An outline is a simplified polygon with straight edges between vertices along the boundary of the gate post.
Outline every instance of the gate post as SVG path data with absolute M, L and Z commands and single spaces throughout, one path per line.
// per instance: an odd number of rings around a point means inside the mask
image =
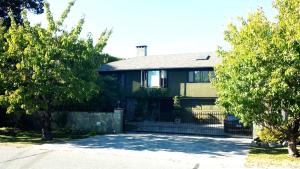
M 125 132 L 123 130 L 123 124 L 124 126 L 123 121 L 124 109 L 122 108 L 115 108 L 114 111 L 114 120 L 115 118 L 117 125 L 118 123 L 118 131 L 115 132 L 117 133 L 121 133 Z

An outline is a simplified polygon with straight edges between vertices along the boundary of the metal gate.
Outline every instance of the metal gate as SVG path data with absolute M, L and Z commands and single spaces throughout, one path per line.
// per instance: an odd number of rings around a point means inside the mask
M 154 118 L 146 118 L 148 117 L 132 120 L 128 120 L 127 121 L 125 117 L 124 127 L 125 131 L 130 132 L 130 131 L 141 132 L 147 132 L 170 133 L 187 134 L 206 135 L 229 136 L 244 136 L 248 137 L 252 136 L 252 127 L 246 127 L 242 125 L 239 121 L 239 119 L 229 114 L 226 115 L 224 112 L 217 110 L 194 110 L 177 113 L 179 112 L 163 113 L 156 113 L 157 116 Z

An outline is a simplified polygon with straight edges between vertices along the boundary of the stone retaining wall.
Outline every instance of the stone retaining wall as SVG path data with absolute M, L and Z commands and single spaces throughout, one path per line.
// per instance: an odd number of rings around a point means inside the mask
M 107 134 L 112 133 L 119 133 L 123 132 L 123 112 L 121 109 L 117 109 L 113 112 L 57 112 L 52 114 L 52 127 L 55 128 L 60 128 L 64 127 L 65 128 L 69 128 L 73 130 L 87 131 L 91 131 L 99 133 Z

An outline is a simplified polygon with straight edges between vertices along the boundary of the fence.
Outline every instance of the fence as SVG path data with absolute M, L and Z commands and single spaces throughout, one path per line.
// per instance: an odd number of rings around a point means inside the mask
M 239 136 L 251 136 L 252 132 L 252 127 L 246 127 L 241 124 L 237 118 L 233 118 L 229 119 L 227 115 L 221 110 L 216 108 L 210 107 L 200 108 L 194 108 L 186 109 L 180 113 L 172 112 L 168 119 L 159 117 L 155 120 L 149 121 L 150 120 L 136 121 L 125 121 L 125 130 L 128 131 L 152 132 L 173 133 L 193 134 L 206 135 L 216 135 Z M 164 119 L 163 121 L 159 119 Z

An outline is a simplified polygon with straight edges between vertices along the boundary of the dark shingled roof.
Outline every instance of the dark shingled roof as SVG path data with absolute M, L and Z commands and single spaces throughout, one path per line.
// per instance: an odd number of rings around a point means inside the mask
M 215 66 L 216 64 L 221 62 L 221 58 L 217 57 L 215 53 L 189 53 L 187 54 L 179 54 L 163 55 L 159 55 L 134 57 L 129 59 L 112 62 L 100 66 L 99 71 L 102 72 L 118 71 L 131 70 L 136 70 L 159 69 L 169 69 L 192 68 L 211 68 Z

